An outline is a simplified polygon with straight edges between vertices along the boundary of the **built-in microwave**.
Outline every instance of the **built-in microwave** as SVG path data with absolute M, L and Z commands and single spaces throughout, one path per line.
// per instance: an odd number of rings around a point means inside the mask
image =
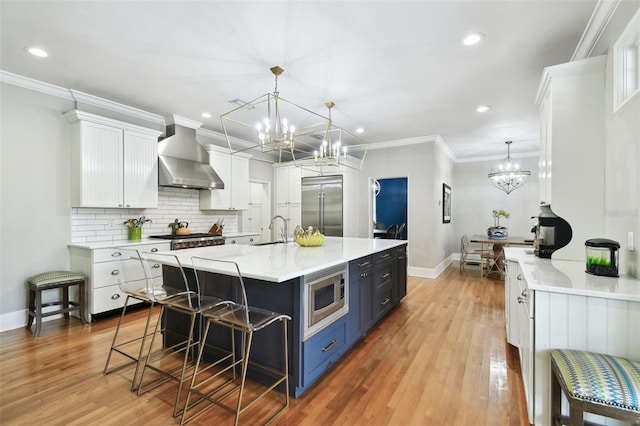
M 341 317 L 348 313 L 348 275 L 346 265 L 342 265 L 304 276 L 303 304 L 304 314 L 304 329 L 303 340 L 306 340 Z

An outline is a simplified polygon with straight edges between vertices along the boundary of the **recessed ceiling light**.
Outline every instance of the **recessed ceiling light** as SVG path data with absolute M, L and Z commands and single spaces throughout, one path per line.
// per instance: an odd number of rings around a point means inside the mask
M 484 39 L 484 34 L 478 33 L 474 33 L 467 35 L 463 40 L 463 44 L 469 46 L 474 45 L 478 43 Z
M 203 112 L 201 115 L 202 117 L 207 118 L 211 118 L 212 116 L 211 114 L 207 112 Z
M 477 106 L 476 111 L 480 113 L 485 112 L 491 109 L 491 107 L 486 105 L 482 105 L 478 107 Z
M 355 132 L 359 134 L 364 132 L 364 129 L 362 128 L 357 128 L 356 130 L 357 131 Z
M 45 58 L 49 56 L 48 52 L 38 47 L 30 47 L 26 48 L 27 52 L 35 56 Z

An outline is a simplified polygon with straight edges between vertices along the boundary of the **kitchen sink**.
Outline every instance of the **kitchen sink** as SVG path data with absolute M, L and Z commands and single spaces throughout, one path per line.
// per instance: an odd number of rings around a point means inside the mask
M 271 241 L 256 243 L 250 245 L 254 246 L 261 246 L 279 244 L 283 244 L 283 241 L 279 240 L 277 241 Z

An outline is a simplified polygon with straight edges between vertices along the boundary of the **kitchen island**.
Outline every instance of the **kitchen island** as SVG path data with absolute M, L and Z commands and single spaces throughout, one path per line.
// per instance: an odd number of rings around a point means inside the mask
M 531 249 L 506 247 L 505 311 L 508 342 L 519 349 L 524 388 L 530 423 L 539 426 L 549 425 L 551 406 L 549 350 L 558 348 L 585 350 L 640 360 L 640 335 L 638 329 L 640 322 L 640 280 L 622 275 L 618 278 L 589 275 L 585 271 L 585 262 L 542 259 L 534 256 Z M 584 419 L 599 424 L 609 424 L 602 417 L 587 414 Z M 568 405 L 563 401 L 563 413 L 568 413 Z
M 374 239 L 326 237 L 322 247 L 300 247 L 294 242 L 256 246 L 230 245 L 165 252 L 176 256 L 192 280 L 192 256 L 233 261 L 238 264 L 244 279 L 249 305 L 292 316 L 289 325 L 289 353 L 290 395 L 298 397 L 316 381 L 337 361 L 378 321 L 384 317 L 406 294 L 407 267 L 406 258 L 406 241 Z M 337 270 L 345 270 L 344 294 L 347 308 L 342 315 L 311 334 L 305 332 L 309 315 L 305 289 L 310 277 L 321 277 L 327 271 Z M 282 334 L 279 327 L 268 327 L 255 336 L 251 358 L 274 368 L 282 368 Z M 222 264 L 218 269 L 210 269 L 202 285 L 204 294 L 221 296 L 220 289 L 225 287 L 225 281 L 233 271 Z M 213 331 L 209 337 L 217 346 L 228 347 L 227 333 Z M 179 330 L 184 326 L 182 318 L 175 315 L 169 318 L 169 327 Z M 165 281 L 170 279 L 177 269 L 165 264 L 163 273 Z M 204 355 L 214 357 L 215 353 Z

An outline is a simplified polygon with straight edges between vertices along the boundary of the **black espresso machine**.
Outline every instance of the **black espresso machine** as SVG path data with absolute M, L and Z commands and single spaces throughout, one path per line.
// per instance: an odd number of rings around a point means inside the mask
M 572 229 L 567 221 L 553 213 L 549 204 L 541 204 L 540 208 L 540 212 L 537 218 L 537 223 L 535 227 L 534 254 L 541 258 L 550 258 L 553 252 L 569 244 L 572 238 Z

